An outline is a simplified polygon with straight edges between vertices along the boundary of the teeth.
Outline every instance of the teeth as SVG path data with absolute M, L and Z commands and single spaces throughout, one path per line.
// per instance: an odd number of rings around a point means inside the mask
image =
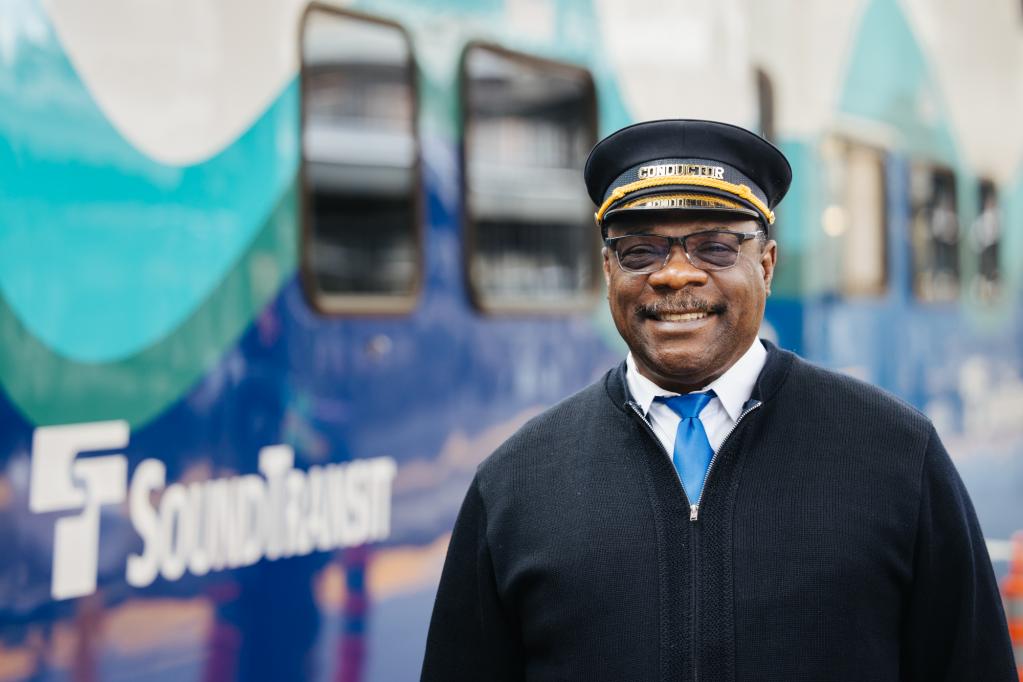
M 706 317 L 708 313 L 702 312 L 695 312 L 691 313 L 665 313 L 659 316 L 663 321 L 691 321 L 701 319 Z

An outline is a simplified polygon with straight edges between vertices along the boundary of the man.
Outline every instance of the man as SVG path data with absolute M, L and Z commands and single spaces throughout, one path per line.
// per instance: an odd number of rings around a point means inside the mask
M 584 175 L 605 240 L 604 269 L 612 317 L 631 351 L 626 361 L 594 384 L 530 421 L 479 467 L 456 523 L 435 605 L 423 671 L 423 680 L 642 680 L 822 682 L 968 681 L 1005 682 L 1016 679 L 1004 615 L 985 544 L 965 490 L 927 417 L 874 387 L 816 367 L 757 338 L 778 252 L 770 233 L 775 208 L 791 182 L 790 164 L 772 144 L 741 128 L 707 121 L 669 120 L 637 124 L 614 133 L 593 148 Z

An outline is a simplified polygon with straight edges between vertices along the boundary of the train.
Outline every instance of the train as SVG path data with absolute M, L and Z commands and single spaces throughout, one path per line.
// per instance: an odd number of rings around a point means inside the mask
M 779 146 L 793 164 L 794 185 L 778 211 L 779 261 L 761 335 L 811 360 L 881 386 L 927 414 L 938 428 L 973 498 L 999 580 L 1018 577 L 1013 538 L 1023 521 L 1023 138 L 1019 3 L 887 0 L 810 3 L 572 0 L 252 0 L 248 2 L 6 0 L 0 14 L 0 680 L 316 680 L 388 682 L 418 678 L 433 600 L 454 518 L 477 465 L 526 420 L 602 375 L 626 354 L 604 302 L 599 236 L 580 173 L 595 140 L 634 121 L 668 117 L 722 119 L 755 130 Z

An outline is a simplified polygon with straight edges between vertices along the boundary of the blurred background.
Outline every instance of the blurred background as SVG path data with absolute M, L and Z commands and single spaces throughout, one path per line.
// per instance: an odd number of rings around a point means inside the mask
M 1023 553 L 1011 540 L 1023 521 L 1023 8 L 1019 0 L 773 0 L 372 0 L 310 5 L 300 0 L 0 1 L 0 680 L 286 680 L 387 681 L 417 679 L 434 594 L 454 517 L 477 464 L 525 420 L 602 375 L 626 353 L 605 307 L 597 230 L 581 179 L 581 165 L 596 139 L 634 121 L 663 117 L 711 118 L 750 127 L 780 146 L 794 165 L 794 185 L 778 212 L 779 263 L 762 337 L 895 393 L 934 420 L 974 499 L 1016 636 L 1023 634 Z

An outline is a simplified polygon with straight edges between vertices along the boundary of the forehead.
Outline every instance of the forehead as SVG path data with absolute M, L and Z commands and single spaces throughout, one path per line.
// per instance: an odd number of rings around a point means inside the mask
M 756 220 L 732 217 L 715 216 L 711 213 L 691 216 L 652 217 L 648 218 L 632 215 L 608 224 L 608 236 L 617 236 L 636 233 L 675 235 L 682 235 L 705 230 L 727 230 L 739 232 L 755 232 L 760 230 L 760 225 Z

